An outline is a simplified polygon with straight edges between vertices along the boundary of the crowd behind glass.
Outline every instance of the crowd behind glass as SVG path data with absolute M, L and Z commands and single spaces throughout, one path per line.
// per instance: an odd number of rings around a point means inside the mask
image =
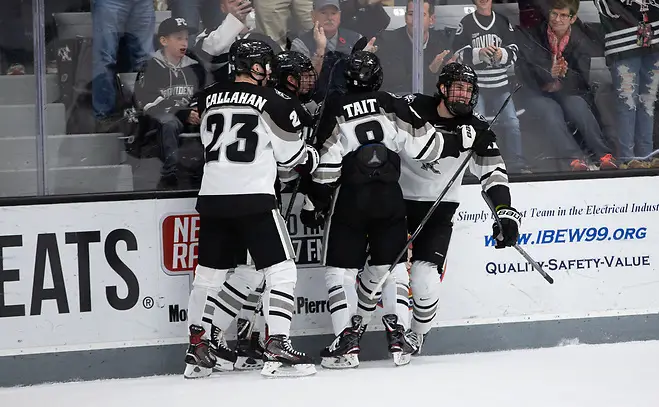
M 437 74 L 450 60 L 472 65 L 479 75 L 480 99 L 476 110 L 490 120 L 517 84 L 522 86 L 501 114 L 494 127 L 510 174 L 534 174 L 582 171 L 620 171 L 659 168 L 659 157 L 652 154 L 659 146 L 654 116 L 659 84 L 659 8 L 649 1 L 621 2 L 617 0 L 522 0 L 512 4 L 489 0 L 423 0 L 422 38 L 415 38 L 413 4 L 404 0 L 117 0 L 44 0 L 44 10 L 32 10 L 32 0 L 4 0 L 0 6 L 0 66 L 5 77 L 0 77 L 0 178 L 3 196 L 37 195 L 37 164 L 43 156 L 47 194 L 185 189 L 198 188 L 203 166 L 203 150 L 198 136 L 200 119 L 194 108 L 194 91 L 229 76 L 225 51 L 236 38 L 248 36 L 266 40 L 276 51 L 291 49 L 309 55 L 319 77 L 311 108 L 329 92 L 342 90 L 341 76 L 331 71 L 363 36 L 384 66 L 383 89 L 401 96 L 413 92 L 413 41 L 423 48 L 423 93 L 434 94 Z M 43 82 L 44 106 L 37 105 L 35 67 L 42 67 L 47 79 Z M 33 19 L 38 12 L 45 16 L 45 37 L 34 42 Z M 496 33 L 496 41 L 480 44 L 474 40 L 479 29 Z M 170 106 L 164 92 L 181 92 L 191 97 Z M 39 110 L 43 112 L 44 134 L 37 134 Z M 44 139 L 42 156 L 37 139 Z

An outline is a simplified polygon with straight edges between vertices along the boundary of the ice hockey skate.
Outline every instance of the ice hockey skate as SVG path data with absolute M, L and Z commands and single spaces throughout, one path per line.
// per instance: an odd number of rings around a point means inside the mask
M 210 376 L 216 364 L 216 357 L 211 351 L 211 346 L 209 341 L 203 338 L 205 331 L 201 326 L 192 325 L 188 328 L 190 332 L 189 345 L 185 358 L 186 368 L 184 372 L 184 378 L 189 379 L 200 378 Z
M 249 320 L 240 318 L 237 321 L 237 344 L 235 350 L 237 357 L 237 359 L 234 366 L 236 370 L 250 370 L 261 369 L 263 366 L 263 355 L 264 349 L 260 340 L 260 334 L 257 332 L 250 332 L 251 324 Z
M 227 344 L 222 331 L 217 327 L 213 325 L 211 329 L 210 350 L 211 354 L 216 358 L 216 362 L 213 368 L 214 371 L 233 371 L 237 359 L 236 352 L 229 348 Z
M 321 366 L 330 369 L 338 369 L 353 368 L 359 366 L 359 359 L 358 357 L 360 350 L 359 342 L 366 328 L 361 324 L 362 320 L 361 316 L 355 315 L 351 319 L 352 325 L 341 332 L 330 345 L 321 351 Z
M 414 331 L 409 328 L 405 333 L 405 337 L 407 341 L 415 350 L 411 355 L 420 355 L 422 346 L 423 345 L 424 335 L 420 333 Z
M 284 335 L 271 335 L 266 342 L 263 357 L 264 362 L 261 374 L 267 377 L 295 377 L 312 375 L 316 373 L 316 369 L 311 358 L 305 354 L 294 349 L 288 337 Z
M 403 326 L 398 323 L 398 316 L 391 314 L 382 316 L 382 318 L 388 342 L 388 348 L 393 357 L 394 363 L 397 366 L 402 366 L 410 363 L 412 355 L 416 350 L 408 341 L 405 335 L 405 330 Z

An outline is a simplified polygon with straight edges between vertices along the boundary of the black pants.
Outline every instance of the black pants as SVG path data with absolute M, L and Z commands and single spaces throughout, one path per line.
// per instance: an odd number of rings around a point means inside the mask
M 295 255 L 292 244 L 282 217 L 277 209 L 273 209 L 272 211 L 229 218 L 223 218 L 201 214 L 199 236 L 198 259 L 200 265 L 216 269 L 227 269 L 234 268 L 238 265 L 255 265 L 257 270 L 261 270 L 289 259 L 294 259 Z
M 407 236 L 404 201 L 398 183 L 373 183 L 356 185 L 342 185 L 337 191 L 325 230 L 323 249 L 323 265 L 342 268 L 362 268 L 366 260 L 366 249 L 369 245 L 370 265 L 385 265 L 392 264 L 396 256 L 404 247 Z M 407 260 L 403 257 L 399 262 Z
M 445 202 L 441 202 L 426 223 L 413 243 L 412 256 L 412 260 L 426 261 L 436 264 L 441 271 L 449 246 L 453 226 L 452 219 L 458 206 L 458 203 Z M 407 215 L 408 232 L 412 235 L 432 206 L 434 202 L 405 200 Z

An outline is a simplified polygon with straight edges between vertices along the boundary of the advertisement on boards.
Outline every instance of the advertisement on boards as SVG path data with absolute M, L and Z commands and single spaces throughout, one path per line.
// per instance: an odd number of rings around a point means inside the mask
M 194 209 L 195 199 L 175 199 L 0 207 L 0 356 L 20 354 L 142 346 L 185 342 L 187 330 L 187 302 L 198 254 L 199 219 Z M 495 250 L 491 234 L 492 219 L 476 185 L 464 186 L 462 200 L 454 219 L 454 230 L 441 289 L 440 312 L 434 325 L 442 326 L 651 313 L 659 312 L 659 296 L 655 295 L 659 278 L 655 248 L 659 247 L 659 193 L 647 178 L 612 179 L 511 184 L 513 204 L 523 215 L 519 242 L 556 280 L 551 286 L 512 248 Z M 305 228 L 299 221 L 300 199 L 295 208 L 288 226 L 296 251 L 299 268 L 295 314 L 291 333 L 297 336 L 332 332 L 323 269 L 317 264 L 322 248 L 322 230 Z M 378 309 L 377 322 L 383 310 Z
M 476 186 L 466 186 L 462 192 L 462 202 L 454 218 L 454 231 L 447 259 L 447 270 L 442 287 L 442 311 L 438 320 L 441 325 L 533 320 L 537 319 L 574 318 L 651 313 L 659 311 L 659 296 L 655 296 L 659 273 L 657 250 L 659 243 L 659 190 L 649 187 L 651 178 L 618 178 L 620 179 L 581 180 L 511 184 L 512 204 L 523 216 L 518 244 L 530 254 L 556 281 L 550 286 L 514 248 L 495 249 L 491 234 L 493 219 Z

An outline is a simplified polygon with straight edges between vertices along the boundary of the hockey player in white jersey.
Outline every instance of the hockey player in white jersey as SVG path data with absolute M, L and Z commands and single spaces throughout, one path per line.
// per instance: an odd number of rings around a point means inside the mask
M 317 76 L 310 59 L 303 54 L 295 51 L 283 51 L 274 56 L 271 66 L 272 71 L 269 77 L 268 84 L 290 97 L 304 103 L 311 101 Z M 235 350 L 237 358 L 234 368 L 238 370 L 250 370 L 262 367 L 264 323 L 262 311 L 258 305 L 264 287 L 259 287 L 257 291 L 249 294 L 247 301 L 239 313 L 237 321 L 237 341 Z M 310 181 L 310 174 L 301 174 L 293 168 L 283 166 L 279 171 L 279 177 L 276 181 L 275 192 L 279 192 L 281 188 L 280 179 L 284 182 L 290 182 L 301 176 L 304 181 L 299 190 L 300 194 L 305 192 L 305 187 Z M 299 118 L 303 126 L 303 137 L 308 140 L 313 131 L 314 118 L 303 105 L 303 112 Z M 281 207 L 281 193 L 276 197 Z
M 205 151 L 205 168 L 196 208 L 200 215 L 198 262 L 189 304 L 190 343 L 187 355 L 185 378 L 207 376 L 216 363 L 231 365 L 235 362 L 235 353 L 225 345 L 224 333 L 245 303 L 250 293 L 255 291 L 265 276 L 266 284 L 262 301 L 267 328 L 262 374 L 268 376 L 298 376 L 316 373 L 311 358 L 293 348 L 289 336 L 294 306 L 294 292 L 297 274 L 291 240 L 277 207 L 274 188 L 277 166 L 290 167 L 306 166 L 309 173 L 317 164 L 314 154 L 301 137 L 301 107 L 297 101 L 274 89 L 265 86 L 271 60 L 274 56 L 272 49 L 264 42 L 246 39 L 237 41 L 231 46 L 229 59 L 234 77 L 234 83 L 216 84 L 205 89 L 198 97 L 201 117 L 201 136 Z M 236 272 L 226 277 L 232 267 Z M 252 264 L 256 267 L 236 267 Z
M 465 126 L 471 127 L 477 136 L 472 148 L 475 153 L 469 164 L 470 171 L 480 180 L 483 189 L 493 202 L 501 220 L 503 240 L 497 240 L 496 249 L 515 245 L 522 216 L 512 207 L 506 167 L 495 142 L 496 138 L 493 132 L 487 130 L 489 125 L 482 116 L 473 113 L 479 92 L 476 74 L 471 67 L 458 63 L 452 63 L 443 68 L 437 83 L 438 91 L 434 97 L 418 94 L 407 96 L 411 106 L 423 119 L 430 121 L 440 132 L 457 131 Z M 429 331 L 439 305 L 439 287 L 453 226 L 452 219 L 459 204 L 462 172 L 422 229 L 413 244 L 410 275 L 413 298 L 413 312 L 411 328 L 405 335 L 419 352 L 424 337 Z M 432 163 L 421 163 L 403 157 L 400 182 L 405 200 L 409 232 L 414 232 L 466 156 L 464 152 L 458 157 L 447 157 Z M 495 222 L 493 229 L 494 236 L 499 236 L 499 229 Z
M 322 365 L 332 369 L 358 366 L 359 341 L 360 335 L 374 312 L 381 293 L 377 291 L 371 300 L 370 295 L 405 243 L 407 236 L 404 201 L 399 183 L 401 155 L 420 162 L 430 162 L 449 155 L 459 156 L 460 151 L 469 149 L 474 140 L 473 134 L 444 136 L 415 114 L 403 99 L 378 90 L 382 82 L 383 73 L 378 57 L 369 52 L 357 51 L 348 57 L 344 74 L 347 84 L 347 94 L 330 97 L 319 123 L 318 144 L 322 144 L 320 165 L 312 175 L 313 181 L 309 193 L 313 208 L 307 206 L 303 210 L 312 213 L 303 218 L 321 221 L 328 210 L 323 243 L 323 263 L 326 267 L 326 284 L 329 296 L 329 306 L 336 339 L 326 348 L 321 351 Z M 409 351 L 410 347 L 405 342 L 403 321 L 395 317 L 385 320 L 391 351 Z M 367 245 L 370 253 L 369 267 L 365 268 L 355 294 L 355 274 L 365 265 Z M 351 307 L 349 297 L 357 297 L 357 310 Z M 333 201 L 331 196 L 337 184 L 336 192 Z

